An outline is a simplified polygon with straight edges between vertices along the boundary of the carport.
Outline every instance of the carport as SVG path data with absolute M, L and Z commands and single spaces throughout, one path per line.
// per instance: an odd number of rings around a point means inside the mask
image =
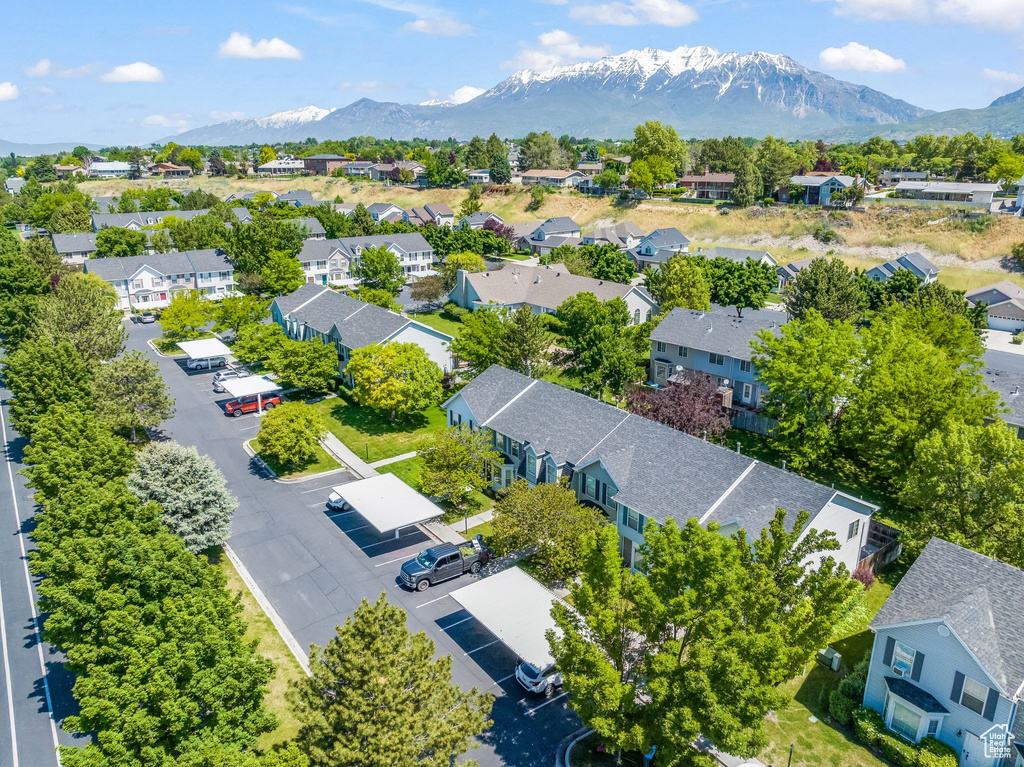
M 559 631 L 550 611 L 556 602 L 565 603 L 543 585 L 518 567 L 511 567 L 503 571 L 451 592 L 450 596 L 521 659 L 539 668 L 545 668 L 554 663 L 546 637 L 547 630 Z
M 231 351 L 229 347 L 222 342 L 219 338 L 208 338 L 196 340 L 179 342 L 177 345 L 191 360 L 206 359 L 213 357 L 226 357 L 230 356 Z
M 368 521 L 379 533 L 383 534 L 393 530 L 395 539 L 399 538 L 400 530 L 443 515 L 444 511 L 392 473 L 383 473 L 333 488 L 343 499 L 350 506 Z
M 249 376 L 251 377 L 227 379 L 222 382 L 225 391 L 233 397 L 240 400 L 244 397 L 257 395 L 258 413 L 263 411 L 262 396 L 275 393 L 281 390 L 280 386 L 265 376 Z

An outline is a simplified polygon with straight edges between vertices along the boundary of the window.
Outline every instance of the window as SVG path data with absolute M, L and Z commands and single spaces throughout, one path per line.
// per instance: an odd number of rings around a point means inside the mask
M 665 353 L 667 348 L 665 343 L 661 342 L 656 342 L 656 353 Z
M 719 366 L 724 366 L 724 356 L 721 354 L 713 353 L 709 353 L 709 364 Z
M 639 532 L 641 528 L 639 513 L 631 509 L 627 509 L 627 527 L 635 531 Z
M 752 365 L 751 361 L 747 360 L 741 360 L 740 365 L 740 371 L 746 373 L 750 373 L 752 369 Z
M 898 701 L 894 701 L 890 725 L 890 729 L 907 739 L 911 741 L 917 741 L 921 720 L 921 716 L 915 713 L 907 707 L 903 705 Z
M 526 468 L 527 478 L 531 481 L 536 481 L 536 459 L 532 458 L 528 453 L 526 461 Z
M 684 358 L 688 357 L 688 348 L 683 346 L 679 346 L 677 350 L 678 356 Z
M 641 313 L 639 308 L 634 311 L 633 324 L 640 324 L 641 320 Z
M 860 519 L 857 519 L 849 525 L 848 532 L 848 540 L 852 539 L 859 534 L 860 523 Z
M 978 714 L 983 714 L 987 697 L 989 692 L 989 688 L 974 680 L 965 676 L 963 688 L 961 695 L 960 704 Z
M 546 464 L 546 482 L 553 483 L 557 481 L 557 468 L 550 464 Z
M 646 313 L 646 322 L 650 322 L 652 318 L 652 310 L 648 309 Z
M 520 454 L 520 446 L 518 442 L 514 440 L 510 440 L 510 453 L 513 458 L 518 458 Z
M 593 476 L 585 475 L 585 494 L 596 499 L 597 495 L 597 481 Z
M 913 667 L 916 654 L 916 651 L 903 643 L 897 641 L 894 646 L 894 650 L 892 662 L 892 668 L 895 673 L 900 676 L 909 676 Z
M 940 720 L 936 719 L 932 719 L 928 721 L 927 730 L 927 736 L 931 737 L 935 737 L 938 733 L 940 724 Z

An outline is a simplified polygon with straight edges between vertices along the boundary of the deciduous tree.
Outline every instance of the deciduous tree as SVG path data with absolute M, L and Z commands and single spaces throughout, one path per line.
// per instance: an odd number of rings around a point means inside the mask
M 771 266 L 749 259 L 742 264 L 720 257 L 708 261 L 706 269 L 709 280 L 712 302 L 724 306 L 736 305 L 738 316 L 742 316 L 743 308 L 759 309 L 764 307 L 768 296 L 777 283 L 777 277 Z
M 501 459 L 483 430 L 472 430 L 467 427 L 450 427 L 437 433 L 430 446 L 419 452 L 424 464 L 420 475 L 421 489 L 425 494 L 442 499 L 460 516 L 469 514 L 477 505 L 474 501 L 474 492 L 478 493 L 490 487 L 492 466 Z
M 385 290 L 397 297 L 407 280 L 398 258 L 393 252 L 384 247 L 370 247 L 363 250 L 358 261 L 354 263 L 350 271 L 356 277 L 360 279 L 362 285 L 375 290 Z
M 701 373 L 692 373 L 683 380 L 671 383 L 661 391 L 645 387 L 635 387 L 628 393 L 627 406 L 630 412 L 640 415 L 691 435 L 717 441 L 721 439 L 730 426 L 730 421 L 723 408 L 717 392 L 717 382 L 708 375 Z
M 197 338 L 210 320 L 212 305 L 196 290 L 188 290 L 175 293 L 167 307 L 163 309 L 160 315 L 159 322 L 166 337 L 176 340 L 188 340 Z
M 123 313 L 117 309 L 117 297 L 113 287 L 93 274 L 72 272 L 61 276 L 54 289 L 53 294 L 40 300 L 37 310 L 37 332 L 40 339 L 55 344 L 65 340 L 72 344 L 88 365 L 111 359 L 122 351 L 127 336 L 123 323 Z
M 125 257 L 142 255 L 146 248 L 147 242 L 146 233 L 119 227 L 105 227 L 96 234 L 96 251 L 92 256 L 97 258 L 112 257 Z
M 640 379 L 643 369 L 640 363 L 641 351 L 647 346 L 646 339 L 629 330 L 631 319 L 626 302 L 619 298 L 601 302 L 592 293 L 582 292 L 568 299 L 558 307 L 557 314 L 562 326 L 565 344 L 568 350 L 563 359 L 567 373 L 590 392 L 601 392 L 607 385 L 615 394 L 621 394 L 627 385 Z
M 287 402 L 270 411 L 264 416 L 254 446 L 258 453 L 275 459 L 283 465 L 291 467 L 300 467 L 315 457 L 320 439 L 326 432 L 326 426 L 319 412 L 313 407 L 302 402 Z
M 413 283 L 410 288 L 410 294 L 413 300 L 428 303 L 434 303 L 438 301 L 447 294 L 445 279 L 442 275 L 431 275 L 422 278 Z
M 283 380 L 289 382 L 292 386 L 318 393 L 330 391 L 338 375 L 338 355 L 334 345 L 315 339 L 304 341 L 286 339 L 277 344 L 269 360 L 269 367 Z
M 245 325 L 238 331 L 232 349 L 233 354 L 241 363 L 250 364 L 272 358 L 288 338 L 277 323 Z
M 457 280 L 457 272 L 462 269 L 470 273 L 479 273 L 487 270 L 487 266 L 482 256 L 477 253 L 466 251 L 451 253 L 445 258 L 438 270 L 443 278 L 446 292 L 450 291 L 455 287 Z
M 695 258 L 680 254 L 672 256 L 657 269 L 648 268 L 645 272 L 645 286 L 658 303 L 662 312 L 668 312 L 675 308 L 683 308 L 700 311 L 710 310 L 711 300 L 710 288 L 703 263 Z
M 393 421 L 397 415 L 420 411 L 440 402 L 442 393 L 441 385 L 442 371 L 427 355 L 420 345 L 409 343 L 389 343 L 385 345 L 372 345 L 353 351 L 344 372 L 352 378 L 355 397 L 362 404 L 377 410 L 388 412 Z
M 217 303 L 213 312 L 214 322 L 214 330 L 219 332 L 230 330 L 233 336 L 237 336 L 240 330 L 246 326 L 260 323 L 269 316 L 269 308 L 266 300 L 254 295 L 243 295 L 241 296 L 226 296 Z
M 33 429 L 40 417 L 52 407 L 59 404 L 76 405 L 85 409 L 90 408 L 92 396 L 92 375 L 88 366 L 69 341 L 52 342 L 41 340 L 25 341 L 15 352 L 4 358 L 4 372 L 5 386 L 14 394 L 9 406 L 12 424 L 25 437 L 31 439 Z
M 284 295 L 294 292 L 305 282 L 305 276 L 300 264 L 294 256 L 285 251 L 271 251 L 268 256 L 267 260 L 260 273 L 264 289 L 269 293 L 275 295 Z

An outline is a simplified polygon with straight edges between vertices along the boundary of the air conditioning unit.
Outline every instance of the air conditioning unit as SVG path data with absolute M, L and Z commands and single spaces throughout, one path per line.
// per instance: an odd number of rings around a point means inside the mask
M 816 659 L 819 664 L 833 671 L 838 671 L 841 665 L 842 659 L 842 655 L 833 649 L 833 648 L 829 647 L 819 651 L 816 656 Z

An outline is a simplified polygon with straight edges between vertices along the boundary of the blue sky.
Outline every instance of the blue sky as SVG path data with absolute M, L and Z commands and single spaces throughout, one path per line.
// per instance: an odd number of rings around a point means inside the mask
M 636 48 L 707 45 L 723 51 L 786 53 L 806 65 L 932 109 L 985 106 L 996 96 L 1024 86 L 1024 19 L 1019 0 L 542 0 L 317 0 L 149 3 L 110 1 L 96 11 L 63 0 L 6 4 L 4 44 L 0 50 L 0 139 L 23 142 L 71 140 L 103 144 L 145 142 L 233 116 L 260 116 L 309 104 L 337 108 L 362 97 L 409 103 L 492 87 L 520 67 L 570 63 Z

